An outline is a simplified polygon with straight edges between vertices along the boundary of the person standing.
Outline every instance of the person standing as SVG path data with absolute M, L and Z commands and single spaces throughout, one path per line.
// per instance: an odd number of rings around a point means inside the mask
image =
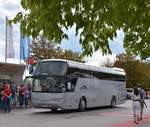
M 25 88 L 23 84 L 22 83 L 19 89 L 19 105 L 22 107 L 25 103 Z
M 17 87 L 15 82 L 14 81 L 11 85 L 12 97 L 12 106 L 15 107 L 16 105 L 16 97 L 17 91 Z
M 10 97 L 11 99 L 11 92 L 10 85 L 8 84 L 4 84 L 4 86 L 2 94 L 3 108 L 4 112 L 10 112 L 11 108 L 10 101 L 11 103 Z
M 145 97 L 146 95 L 145 90 L 140 87 L 137 89 L 139 89 L 140 99 L 140 120 L 144 119 L 143 118 L 143 113 L 144 105 L 147 109 L 147 106 L 145 102 Z
M 132 97 L 132 101 L 133 113 L 134 121 L 137 125 L 138 124 L 140 112 L 140 97 L 139 90 L 136 88 L 134 88 Z
M 5 91 L 4 89 L 2 92 L 2 108 L 3 112 L 6 112 L 4 113 L 8 112 L 8 97 L 6 92 Z
M 26 108 L 29 104 L 29 91 L 27 85 L 25 88 L 25 106 Z
M 30 84 L 28 84 L 29 97 L 28 100 L 30 108 L 31 106 L 32 108 L 32 102 L 31 98 L 32 94 L 32 89 Z

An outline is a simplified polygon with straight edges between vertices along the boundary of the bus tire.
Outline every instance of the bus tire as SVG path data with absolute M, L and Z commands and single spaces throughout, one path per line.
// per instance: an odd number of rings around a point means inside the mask
M 51 110 L 52 112 L 56 112 L 57 110 L 57 108 L 52 108 Z
M 112 96 L 111 102 L 111 106 L 110 104 L 111 108 L 115 108 L 116 106 L 116 97 L 114 96 Z
M 79 108 L 78 108 L 80 112 L 82 112 L 86 110 L 86 104 L 87 106 L 86 101 L 87 100 L 83 97 L 82 97 L 79 102 Z

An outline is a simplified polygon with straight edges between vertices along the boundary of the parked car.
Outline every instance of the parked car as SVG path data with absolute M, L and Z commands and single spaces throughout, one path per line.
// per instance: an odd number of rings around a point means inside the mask
M 131 99 L 131 97 L 133 93 L 133 88 L 126 88 L 127 94 L 127 99 Z

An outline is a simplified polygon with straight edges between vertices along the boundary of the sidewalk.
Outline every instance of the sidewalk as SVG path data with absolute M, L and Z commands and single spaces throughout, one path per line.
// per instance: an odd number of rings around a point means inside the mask
M 145 115 L 147 116 L 144 116 L 142 121 L 139 121 L 139 124 L 135 124 L 133 120 L 130 120 L 119 123 L 108 126 L 106 127 L 150 127 L 150 115 Z
M 129 119 L 119 123 L 114 124 L 110 126 L 106 126 L 109 127 L 150 127 L 150 100 L 148 99 L 144 100 L 146 101 L 147 107 L 148 108 L 144 108 L 144 111 L 143 120 L 139 121 L 139 124 L 135 124 L 132 118 L 130 121 Z M 131 104 L 130 105 L 131 107 Z

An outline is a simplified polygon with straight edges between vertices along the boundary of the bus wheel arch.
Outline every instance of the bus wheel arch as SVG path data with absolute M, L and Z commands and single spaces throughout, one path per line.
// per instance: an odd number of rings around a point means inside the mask
M 82 112 L 86 110 L 87 106 L 87 102 L 86 97 L 82 96 L 79 101 L 79 103 L 78 108 L 80 112 Z
M 116 96 L 114 94 L 111 99 L 111 100 L 110 104 L 111 108 L 115 108 L 117 103 L 116 100 Z
M 57 112 L 57 108 L 51 108 L 51 112 Z

